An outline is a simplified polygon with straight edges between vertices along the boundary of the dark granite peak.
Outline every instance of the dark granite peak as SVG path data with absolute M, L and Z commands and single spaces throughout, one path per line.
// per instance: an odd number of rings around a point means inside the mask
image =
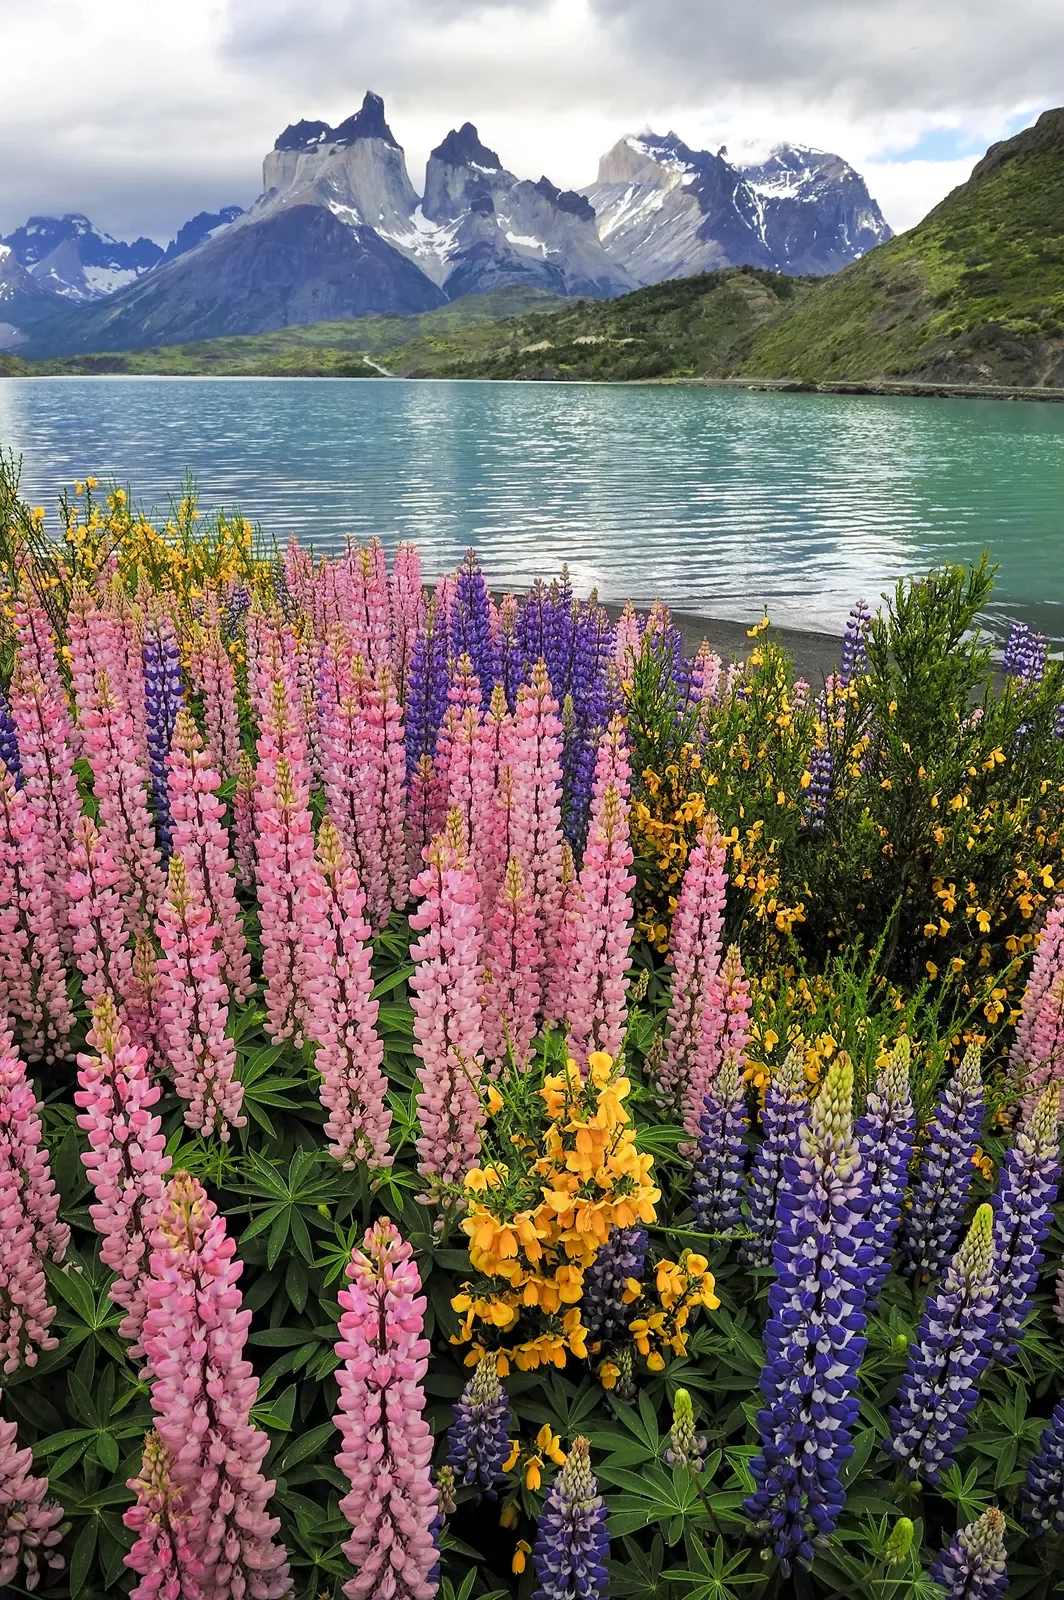
M 274 148 L 279 151 L 295 151 L 309 149 L 330 141 L 332 137 L 332 130 L 328 124 L 321 121 L 302 120 L 287 127 L 277 139 Z
M 395 148 L 399 147 L 385 119 L 383 98 L 367 90 L 361 109 L 335 128 L 332 137 L 335 142 L 342 145 L 350 145 L 363 138 L 374 138 L 382 140 Z
M 467 121 L 457 130 L 452 129 L 443 140 L 431 153 L 431 157 L 454 166 L 467 165 L 482 167 L 495 171 L 501 171 L 501 164 L 498 154 L 483 144 L 474 125 Z
M 585 197 L 574 191 L 562 191 L 545 176 L 541 176 L 539 181 L 532 186 L 553 204 L 560 211 L 593 221 L 595 217 L 594 208 Z

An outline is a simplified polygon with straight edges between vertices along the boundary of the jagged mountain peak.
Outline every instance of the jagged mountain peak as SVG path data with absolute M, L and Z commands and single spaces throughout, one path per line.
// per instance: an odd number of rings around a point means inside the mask
M 464 165 L 491 172 L 498 172 L 503 169 L 498 154 L 483 144 L 474 125 L 467 121 L 458 130 L 452 129 L 431 153 L 431 157 L 449 165 L 457 166 Z
M 593 222 L 595 218 L 594 209 L 586 197 L 575 191 L 560 189 L 545 176 L 541 176 L 539 181 L 532 186 L 559 210 Z
M 278 152 L 298 152 L 315 150 L 323 146 L 348 146 L 361 139 L 379 139 L 397 149 L 398 145 L 386 121 L 383 98 L 367 90 L 361 108 L 334 128 L 324 121 L 304 119 L 285 128 L 276 140 L 273 149 Z

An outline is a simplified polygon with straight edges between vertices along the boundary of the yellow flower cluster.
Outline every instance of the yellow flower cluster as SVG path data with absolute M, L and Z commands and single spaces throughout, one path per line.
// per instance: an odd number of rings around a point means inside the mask
M 676 1355 L 685 1355 L 687 1346 L 687 1326 L 692 1310 L 699 1306 L 712 1310 L 719 1308 L 720 1302 L 715 1292 L 715 1283 L 705 1256 L 684 1250 L 679 1263 L 664 1261 L 658 1263 L 656 1271 L 657 1307 L 648 1307 L 629 1324 L 636 1350 L 646 1359 L 649 1370 L 660 1371 L 665 1367 L 664 1350 L 669 1349 Z
M 507 1375 L 511 1362 L 523 1371 L 549 1364 L 564 1367 L 567 1353 L 587 1357 L 587 1332 L 580 1315 L 584 1273 L 613 1229 L 653 1222 L 660 1193 L 653 1181 L 653 1156 L 639 1151 L 625 1102 L 631 1085 L 607 1054 L 591 1054 L 586 1081 L 571 1059 L 560 1073 L 547 1075 L 539 1092 L 545 1125 L 510 1135 L 514 1158 L 474 1168 L 465 1177 L 467 1211 L 462 1225 L 468 1237 L 471 1266 L 480 1277 L 479 1287 L 467 1283 L 451 1303 L 462 1321 L 454 1343 L 474 1342 L 465 1362 L 474 1366 L 485 1353 L 484 1336 L 510 1338 L 495 1348 L 500 1375 Z M 488 1109 L 496 1113 L 503 1103 L 496 1091 Z M 512 1338 L 523 1318 L 528 1337 Z

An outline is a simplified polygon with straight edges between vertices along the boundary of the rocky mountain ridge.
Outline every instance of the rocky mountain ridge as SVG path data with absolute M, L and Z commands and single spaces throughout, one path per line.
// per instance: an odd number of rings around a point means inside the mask
M 33 354 L 126 349 L 237 334 L 257 334 L 300 323 L 370 314 L 416 314 L 464 296 L 516 286 L 575 298 L 610 298 L 647 283 L 735 264 L 804 273 L 832 271 L 890 233 L 858 175 L 838 157 L 783 145 L 758 170 L 747 173 L 721 153 L 690 150 L 675 134 L 627 136 L 602 160 L 598 183 L 582 193 L 514 175 L 469 122 L 449 132 L 428 158 L 422 195 L 415 190 L 380 96 L 367 92 L 359 110 L 335 127 L 321 120 L 301 120 L 286 127 L 264 159 L 262 194 L 246 212 L 202 213 L 184 226 L 166 251 L 147 239 L 125 247 L 83 224 L 72 259 L 69 238 L 27 265 L 25 228 L 10 248 L 31 281 L 0 266 L 9 326 Z M 51 311 L 33 300 L 37 289 L 77 304 Z M 108 294 L 104 271 L 128 275 Z M 87 258 L 108 250 L 109 269 Z

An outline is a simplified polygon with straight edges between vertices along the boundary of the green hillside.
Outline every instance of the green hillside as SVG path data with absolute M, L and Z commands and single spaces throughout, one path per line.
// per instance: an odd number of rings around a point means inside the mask
M 955 190 L 915 228 L 881 246 L 833 278 L 825 280 L 783 320 L 757 331 L 747 344 L 732 352 L 734 373 L 820 382 L 912 378 L 938 382 L 1064 385 L 1064 109 L 1045 112 L 1034 127 L 990 149 L 966 184 Z

